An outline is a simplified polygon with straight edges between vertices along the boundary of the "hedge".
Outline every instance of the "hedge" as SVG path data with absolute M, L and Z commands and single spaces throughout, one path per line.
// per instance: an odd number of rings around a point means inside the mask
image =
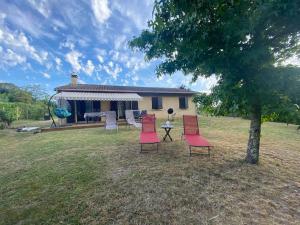
M 6 111 L 13 115 L 16 120 L 24 119 L 28 119 L 37 120 L 42 119 L 44 115 L 47 111 L 47 107 L 44 103 L 40 102 L 37 102 L 32 104 L 17 102 L 18 103 L 4 102 L 0 102 L 0 110 Z

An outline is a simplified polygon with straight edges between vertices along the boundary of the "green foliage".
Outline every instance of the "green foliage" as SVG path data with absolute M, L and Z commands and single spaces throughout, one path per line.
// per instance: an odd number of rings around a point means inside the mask
M 42 119 L 47 109 L 47 106 L 42 102 L 37 102 L 33 104 L 22 103 L 18 102 L 14 103 L 6 102 L 0 102 L 0 110 L 4 111 L 8 111 L 12 113 L 16 119 L 16 120 L 25 119 L 30 119 L 37 120 Z
M 16 86 L 12 84 L 6 83 L 0 83 L 0 97 L 1 101 L 18 102 L 31 103 L 33 100 L 32 94 L 31 93 Z
M 288 90 L 282 89 L 288 80 L 299 81 L 300 68 L 290 66 L 281 66 L 281 62 L 290 56 L 299 54 L 300 9 L 300 2 L 296 0 L 286 1 L 282 0 L 256 1 L 212 1 L 208 0 L 184 1 L 168 0 L 164 1 L 155 1 L 153 14 L 153 18 L 149 23 L 149 29 L 142 32 L 140 36 L 133 39 L 130 43 L 131 47 L 144 51 L 148 60 L 156 58 L 163 58 L 162 63 L 157 68 L 158 76 L 168 73 L 172 74 L 178 70 L 182 71 L 186 74 L 192 74 L 194 81 L 200 76 L 208 77 L 215 74 L 218 78 L 218 88 L 214 89 L 226 107 L 236 107 L 247 114 L 254 109 L 264 106 L 272 107 L 277 104 L 283 94 L 287 94 Z
M 195 82 L 201 76 L 208 77 L 215 75 L 218 79 L 218 84 L 213 90 L 213 98 L 220 99 L 217 106 L 220 113 L 236 113 L 251 117 L 250 132 L 246 160 L 251 163 L 257 163 L 258 159 L 262 112 L 264 108 L 271 109 L 271 116 L 277 106 L 285 104 L 284 98 L 288 97 L 293 103 L 297 103 L 295 98 L 291 97 L 287 85 L 292 85 L 293 95 L 297 96 L 300 85 L 300 68 L 291 66 L 284 66 L 283 61 L 292 56 L 300 56 L 300 0 L 257 0 L 249 1 L 233 0 L 229 1 L 219 0 L 156 0 L 154 4 L 153 19 L 148 22 L 149 29 L 143 31 L 140 36 L 135 38 L 130 42 L 130 46 L 145 52 L 147 60 L 158 58 L 162 59 L 156 70 L 158 76 L 166 74 L 172 74 L 179 70 L 186 74 L 191 74 Z
M 19 88 L 12 84 L 4 83 L 0 83 L 0 110 L 4 111 L 10 115 L 16 120 L 23 119 L 29 119 L 38 120 L 43 118 L 44 114 L 47 110 L 48 96 L 46 92 L 38 86 L 34 85 L 23 88 Z
M 0 122 L 4 122 L 3 123 L 8 125 L 9 127 L 11 123 L 17 119 L 16 114 L 12 111 L 14 110 L 9 109 L 3 110 L 4 109 L 0 109 Z
M 199 113 L 203 113 L 201 112 L 211 115 L 218 115 L 217 111 L 218 107 L 217 103 L 215 102 L 214 101 L 213 96 L 205 93 L 202 93 L 195 96 L 194 95 L 193 101 L 196 105 Z

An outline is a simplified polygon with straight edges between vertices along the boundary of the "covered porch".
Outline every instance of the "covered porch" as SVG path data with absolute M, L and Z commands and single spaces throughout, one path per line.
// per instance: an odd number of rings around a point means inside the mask
M 139 106 L 138 102 L 143 98 L 136 93 L 109 93 L 87 92 L 60 92 L 53 98 L 59 102 L 63 100 L 67 102 L 68 110 L 71 114 L 68 118 L 64 119 L 66 121 L 61 121 L 62 124 L 77 124 L 91 122 L 100 122 L 104 120 L 101 117 L 101 112 L 112 111 L 116 111 L 117 119 L 120 120 L 125 119 L 125 110 L 138 110 Z M 95 118 L 91 120 L 91 117 L 87 117 L 87 115 L 95 115 Z

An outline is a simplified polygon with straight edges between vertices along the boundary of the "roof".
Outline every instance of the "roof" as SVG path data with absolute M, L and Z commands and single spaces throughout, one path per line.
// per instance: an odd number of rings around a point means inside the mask
M 106 93 L 88 92 L 61 92 L 54 96 L 54 99 L 77 100 L 92 100 L 111 101 L 138 101 L 142 100 L 142 97 L 135 93 Z
M 177 88 L 170 88 L 148 87 L 126 86 L 99 85 L 91 84 L 78 84 L 75 86 L 68 84 L 70 85 L 60 86 L 54 89 L 59 92 L 64 91 L 88 92 L 99 92 L 120 93 L 137 93 L 141 94 L 145 93 L 166 94 L 183 94 L 192 95 L 196 93 L 196 92 L 187 89 Z

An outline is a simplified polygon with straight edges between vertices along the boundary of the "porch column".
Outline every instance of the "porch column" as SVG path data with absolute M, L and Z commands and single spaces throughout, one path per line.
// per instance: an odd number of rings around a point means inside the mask
M 120 109 L 119 105 L 119 101 L 117 101 L 117 112 L 118 118 L 116 119 L 119 119 L 120 111 L 119 107 Z
M 77 102 L 78 101 L 74 100 L 74 109 L 75 115 L 74 116 L 75 122 L 76 124 L 78 120 L 77 117 Z

